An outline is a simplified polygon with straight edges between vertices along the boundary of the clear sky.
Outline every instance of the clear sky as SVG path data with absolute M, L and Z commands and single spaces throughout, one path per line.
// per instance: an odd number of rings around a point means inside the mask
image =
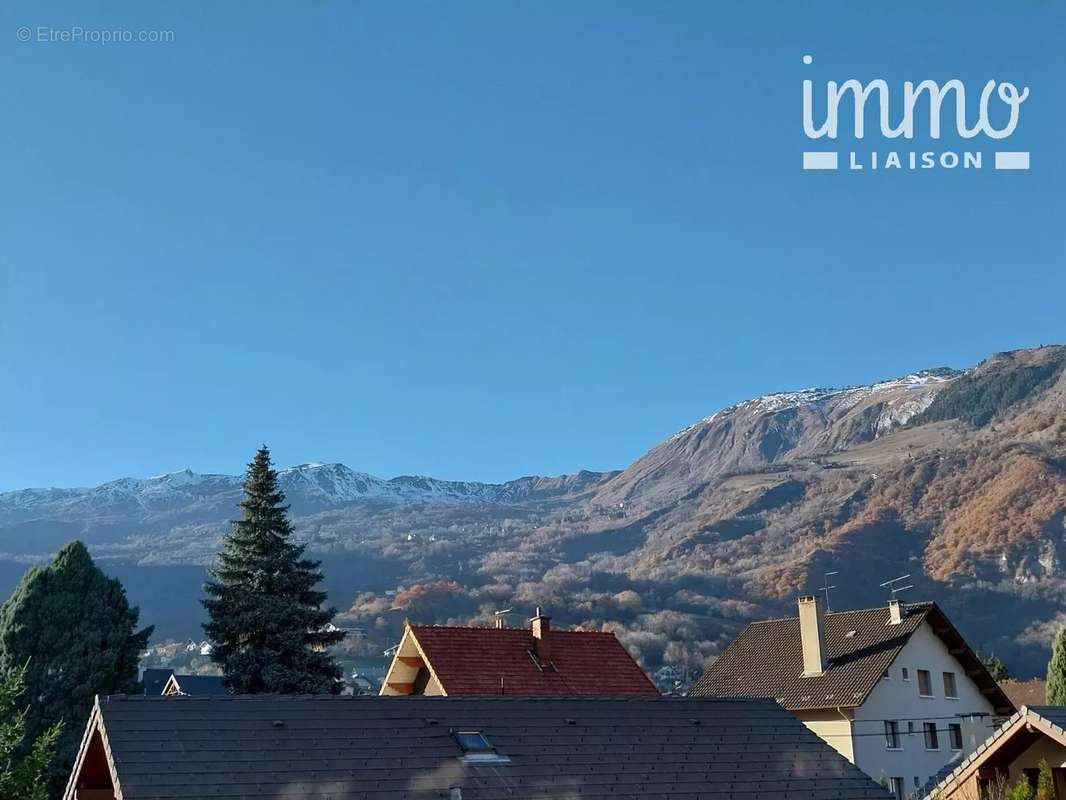
M 0 8 L 0 359 L 0 488 L 88 484 L 179 469 L 237 473 L 262 441 L 282 464 L 333 460 L 386 477 L 412 473 L 485 480 L 623 466 L 673 431 L 736 400 L 780 389 L 866 382 L 936 365 L 968 366 L 994 351 L 1066 340 L 1063 125 L 1066 120 L 1066 13 L 1062 2 L 528 2 L 524 0 L 403 3 L 15 2 Z M 1009 148 L 1033 152 L 1030 172 L 802 172 L 801 80 L 871 80 L 1006 80 L 1031 88 Z M 37 41 L 40 26 L 60 32 L 74 28 L 173 31 L 169 44 Z M 869 147 L 907 149 L 908 143 L 881 141 Z

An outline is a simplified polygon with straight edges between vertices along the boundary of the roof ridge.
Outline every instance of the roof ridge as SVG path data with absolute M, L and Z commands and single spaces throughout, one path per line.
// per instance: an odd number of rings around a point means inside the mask
M 878 606 L 855 609 L 850 609 L 824 612 L 825 617 L 881 611 L 888 611 L 888 604 Z M 754 620 L 748 625 L 757 625 L 799 619 L 798 615 L 791 615 L 787 616 L 771 617 L 758 620 Z M 915 608 L 930 608 L 935 605 L 935 601 L 929 601 L 904 602 L 904 610 Z
M 453 625 L 426 623 L 409 623 L 409 627 L 414 628 L 441 630 L 507 631 L 513 631 L 531 633 L 531 629 L 527 627 L 513 627 L 507 626 L 499 628 L 493 626 Z M 551 628 L 549 634 L 560 633 L 595 634 L 609 636 L 616 636 L 613 631 L 590 630 L 579 628 Z

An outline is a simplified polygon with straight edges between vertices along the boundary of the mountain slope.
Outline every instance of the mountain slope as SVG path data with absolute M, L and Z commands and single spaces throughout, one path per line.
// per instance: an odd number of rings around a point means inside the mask
M 1058 346 L 996 354 L 970 370 L 932 369 L 868 386 L 779 393 L 739 403 L 681 430 L 620 472 L 522 478 L 503 484 L 454 482 L 422 477 L 376 478 L 340 465 L 305 464 L 281 472 L 298 535 L 323 562 L 333 602 L 346 609 L 341 621 L 360 632 L 347 646 L 370 655 L 393 643 L 404 616 L 428 622 L 487 623 L 498 608 L 548 606 L 562 624 L 613 628 L 649 668 L 669 664 L 696 669 L 752 617 L 787 612 L 798 593 L 816 590 L 833 571 L 835 605 L 868 606 L 884 599 L 879 582 L 910 572 L 916 596 L 939 601 L 976 646 L 995 650 L 1021 675 L 1039 671 L 1066 600 L 1066 350 Z M 74 535 L 86 539 L 97 558 L 122 577 L 161 633 L 195 634 L 199 585 L 187 572 L 209 564 L 239 500 L 240 478 L 185 471 L 143 480 L 123 479 L 90 489 L 47 489 L 0 493 L 0 562 L 19 564 L 45 556 Z M 160 596 L 156 585 L 188 586 Z

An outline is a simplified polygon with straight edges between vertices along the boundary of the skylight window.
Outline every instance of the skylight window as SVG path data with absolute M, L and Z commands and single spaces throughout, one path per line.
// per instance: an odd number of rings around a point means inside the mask
M 469 764 L 503 764 L 511 762 L 508 757 L 498 754 L 494 747 L 484 734 L 475 730 L 453 730 L 452 734 L 463 753 L 461 760 Z
M 456 731 L 453 735 L 465 754 L 478 753 L 494 753 L 495 750 L 484 735 L 478 731 Z

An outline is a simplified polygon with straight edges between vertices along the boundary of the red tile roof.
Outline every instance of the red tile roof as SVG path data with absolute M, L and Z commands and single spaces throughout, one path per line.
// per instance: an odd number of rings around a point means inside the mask
M 612 633 L 563 630 L 550 630 L 547 635 L 551 651 L 551 664 L 540 666 L 533 656 L 534 640 L 530 629 L 510 629 L 411 625 L 410 630 L 447 695 L 538 694 L 659 694 L 654 685 Z

